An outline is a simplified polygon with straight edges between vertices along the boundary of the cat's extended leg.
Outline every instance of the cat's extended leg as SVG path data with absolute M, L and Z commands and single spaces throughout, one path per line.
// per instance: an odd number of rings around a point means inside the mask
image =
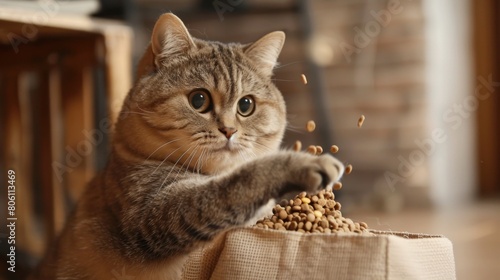
M 226 174 L 212 177 L 202 176 L 192 179 L 180 180 L 164 188 L 158 194 L 156 189 L 150 189 L 152 195 L 139 197 L 148 197 L 145 201 L 137 201 L 127 207 L 123 225 L 127 230 L 121 231 L 128 244 L 128 254 L 143 257 L 147 259 L 160 259 L 188 252 L 192 247 L 202 241 L 209 241 L 221 232 L 230 228 L 243 225 L 253 218 L 261 207 L 273 202 L 290 192 L 316 192 L 339 179 L 344 169 L 343 165 L 330 155 L 314 156 L 304 153 L 288 152 L 284 151 L 246 163 Z

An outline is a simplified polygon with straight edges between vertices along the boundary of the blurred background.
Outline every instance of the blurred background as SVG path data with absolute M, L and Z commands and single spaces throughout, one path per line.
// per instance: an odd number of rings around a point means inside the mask
M 492 279 L 500 273 L 500 125 L 500 101 L 497 89 L 500 85 L 500 55 L 500 3 L 493 0 L 303 0 L 134 0 L 0 1 L 0 126 L 2 187 L 0 215 L 7 217 L 7 172 L 14 169 L 16 176 L 16 274 L 7 273 L 8 279 L 21 279 L 38 260 L 49 242 L 63 227 L 64 221 L 86 184 L 106 163 L 112 126 L 123 100 L 135 78 L 135 66 L 146 47 L 155 22 L 161 13 L 173 12 L 183 20 L 192 35 L 201 39 L 248 43 L 271 31 L 282 30 L 288 35 L 275 72 L 275 81 L 287 101 L 289 126 L 283 145 L 290 148 L 297 139 L 305 145 L 320 145 L 327 151 L 333 143 L 340 148 L 336 156 L 354 167 L 352 174 L 345 176 L 337 199 L 342 203 L 344 215 L 367 222 L 374 229 L 444 234 L 454 243 L 458 279 Z M 1 270 L 7 271 L 6 261 L 8 230 L 4 225 L 0 228 Z M 318 127 L 313 133 L 305 132 L 305 123 L 314 119 Z M 356 127 L 360 115 L 367 117 L 362 127 Z M 307 76 L 307 86 L 301 82 L 301 73 Z

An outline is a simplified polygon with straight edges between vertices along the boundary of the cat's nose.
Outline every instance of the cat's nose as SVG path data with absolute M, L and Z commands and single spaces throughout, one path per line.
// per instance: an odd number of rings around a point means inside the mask
M 226 136 L 227 139 L 230 139 L 232 135 L 236 133 L 237 132 L 236 128 L 232 127 L 222 127 L 224 128 L 219 128 L 219 131 Z

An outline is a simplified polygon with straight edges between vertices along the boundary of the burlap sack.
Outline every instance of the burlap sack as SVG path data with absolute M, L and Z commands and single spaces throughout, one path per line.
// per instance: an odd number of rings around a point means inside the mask
M 453 251 L 451 242 L 442 236 L 396 232 L 374 231 L 374 236 L 348 234 L 331 235 L 323 234 L 309 234 L 252 228 L 243 228 L 230 231 L 207 247 L 192 254 L 185 266 L 182 279 L 187 280 L 220 279 L 354 279 L 456 279 Z

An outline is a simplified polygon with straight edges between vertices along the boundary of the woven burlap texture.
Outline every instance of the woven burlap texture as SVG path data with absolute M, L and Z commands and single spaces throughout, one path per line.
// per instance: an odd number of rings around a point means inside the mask
M 451 242 L 443 236 L 397 232 L 374 231 L 375 235 L 340 234 L 336 235 L 322 234 L 309 234 L 252 228 L 243 228 L 230 231 L 202 249 L 191 254 L 184 268 L 182 280 L 224 279 L 257 279 L 261 280 L 274 279 L 399 279 L 456 279 L 453 251 Z

